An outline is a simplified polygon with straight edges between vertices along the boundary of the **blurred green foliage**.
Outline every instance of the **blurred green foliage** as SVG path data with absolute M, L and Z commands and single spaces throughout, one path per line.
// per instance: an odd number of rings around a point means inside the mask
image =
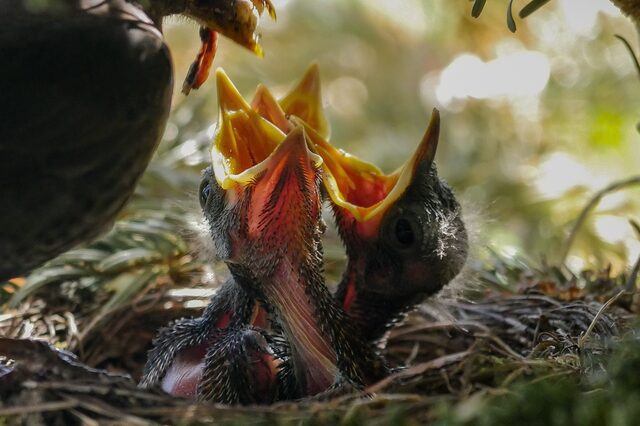
M 441 109 L 443 126 L 437 161 L 441 175 L 453 185 L 479 229 L 479 246 L 490 245 L 507 256 L 522 253 L 533 259 L 545 258 L 553 264 L 573 222 L 590 195 L 613 181 L 639 172 L 640 146 L 635 126 L 638 119 L 637 101 L 640 85 L 629 53 L 614 33 L 635 41 L 634 26 L 608 1 L 553 0 L 524 19 L 516 16 L 517 32 L 512 34 L 505 23 L 505 2 L 487 1 L 478 20 L 471 17 L 472 2 L 409 0 L 385 1 L 350 0 L 277 0 L 278 21 L 261 21 L 265 59 L 260 59 L 225 39 L 221 41 L 215 66 L 223 66 L 245 96 L 250 97 L 259 82 L 281 93 L 299 78 L 312 60 L 320 63 L 325 105 L 331 123 L 333 143 L 390 171 L 403 163 L 420 139 L 432 107 Z M 197 189 L 198 172 L 207 165 L 209 136 L 218 114 L 214 81 L 210 81 L 186 98 L 176 90 L 174 110 L 162 146 L 138 193 L 182 202 Z M 620 271 L 640 254 L 640 244 L 628 223 L 629 218 L 639 219 L 640 191 L 637 187 L 606 197 L 584 225 L 568 259 L 574 269 L 612 264 Z M 167 21 L 164 29 L 173 52 L 178 83 L 183 77 L 198 48 L 197 26 L 179 19 Z M 514 15 L 526 4 L 515 4 Z

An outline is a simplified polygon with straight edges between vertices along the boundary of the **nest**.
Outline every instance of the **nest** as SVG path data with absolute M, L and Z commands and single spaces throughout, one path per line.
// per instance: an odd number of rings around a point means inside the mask
M 510 393 L 514 383 L 533 383 L 549 378 L 570 378 L 577 386 L 606 371 L 605 361 L 619 337 L 628 331 L 638 306 L 635 294 L 624 292 L 636 275 L 612 277 L 609 270 L 574 275 L 564 270 L 548 266 L 534 267 L 519 260 L 494 257 L 487 266 L 473 266 L 472 275 L 484 285 L 452 297 L 429 301 L 411 314 L 404 323 L 392 329 L 381 348 L 396 372 L 367 389 L 268 406 L 222 406 L 173 398 L 157 390 L 140 390 L 137 385 L 153 337 L 158 329 L 176 318 L 199 315 L 224 277 L 222 265 L 208 265 L 192 255 L 190 244 L 178 230 L 185 228 L 183 213 L 148 211 L 117 224 L 112 232 L 89 246 L 66 253 L 27 278 L 0 286 L 0 370 L 0 424 L 125 424 L 222 422 L 226 424 L 312 422 L 317 424 L 427 422 L 440 419 L 453 407 Z M 330 232 L 326 237 L 325 263 L 328 281 L 336 281 L 345 263 L 338 236 Z
M 583 377 L 602 367 L 598 362 L 589 362 L 609 354 L 613 342 L 628 329 L 634 310 L 634 297 L 619 290 L 624 279 L 609 278 L 608 272 L 552 280 L 538 272 L 519 270 L 514 293 L 494 283 L 461 299 L 444 299 L 420 306 L 405 322 L 391 331 L 382 350 L 391 364 L 399 369 L 388 377 L 364 390 L 336 396 L 262 406 L 241 407 L 199 403 L 171 397 L 157 390 L 145 391 L 136 387 L 150 342 L 158 328 L 175 318 L 199 314 L 212 292 L 192 274 L 180 282 L 157 279 L 128 302 L 105 312 L 99 293 L 91 293 L 95 300 L 82 300 L 77 288 L 71 292 L 79 300 L 38 292 L 25 299 L 18 307 L 0 315 L 0 355 L 4 355 L 0 372 L 0 419 L 6 418 L 9 424 L 93 424 L 99 422 L 127 424 L 224 422 L 229 423 L 266 423 L 311 420 L 322 424 L 369 419 L 385 423 L 400 415 L 423 423 L 437 418 L 440 407 L 506 389 L 514 382 L 551 377 Z M 493 277 L 501 276 L 495 270 L 483 271 Z

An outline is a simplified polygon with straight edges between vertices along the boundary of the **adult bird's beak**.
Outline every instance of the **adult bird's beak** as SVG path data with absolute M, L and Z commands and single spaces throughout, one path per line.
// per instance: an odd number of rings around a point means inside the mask
M 183 83 L 182 92 L 187 96 L 192 89 L 198 89 L 206 81 L 217 50 L 218 33 L 223 35 L 255 53 L 259 57 L 263 56 L 262 48 L 259 43 L 259 35 L 256 30 L 259 18 L 266 8 L 272 19 L 276 20 L 276 12 L 270 0 L 185 0 L 183 14 L 192 18 L 200 24 L 201 48 L 191 66 Z
M 207 1 L 195 0 L 186 0 L 185 10 L 184 14 L 195 20 L 204 28 L 221 34 L 253 52 L 258 56 L 262 56 L 263 52 L 259 42 L 259 35 L 255 33 L 259 19 L 265 8 L 272 19 L 276 19 L 275 9 L 270 0 L 238 0 L 234 1 L 222 0 L 211 0 Z

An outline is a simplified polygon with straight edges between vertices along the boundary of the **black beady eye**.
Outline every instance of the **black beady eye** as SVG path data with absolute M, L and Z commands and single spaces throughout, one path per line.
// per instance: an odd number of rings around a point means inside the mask
M 400 218 L 395 222 L 395 226 L 394 233 L 398 243 L 405 246 L 412 246 L 415 242 L 415 235 L 410 223 L 406 218 Z
M 199 191 L 199 199 L 201 208 L 204 208 L 206 204 L 211 192 L 211 188 L 210 183 L 208 179 L 204 179 L 201 183 Z
M 420 247 L 423 235 L 422 228 L 415 214 L 410 211 L 399 211 L 391 216 L 388 221 L 384 224 L 384 236 L 390 245 L 397 250 L 402 251 L 412 251 Z

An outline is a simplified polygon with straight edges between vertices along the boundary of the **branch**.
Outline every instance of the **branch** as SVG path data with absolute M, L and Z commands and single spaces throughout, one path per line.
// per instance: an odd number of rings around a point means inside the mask
M 635 185 L 640 185 L 640 176 L 634 176 L 624 180 L 617 181 L 597 192 L 589 201 L 582 210 L 573 227 L 565 243 L 563 251 L 561 255 L 559 264 L 562 265 L 564 264 L 573 244 L 579 230 L 589 215 L 597 206 L 605 195 Z

